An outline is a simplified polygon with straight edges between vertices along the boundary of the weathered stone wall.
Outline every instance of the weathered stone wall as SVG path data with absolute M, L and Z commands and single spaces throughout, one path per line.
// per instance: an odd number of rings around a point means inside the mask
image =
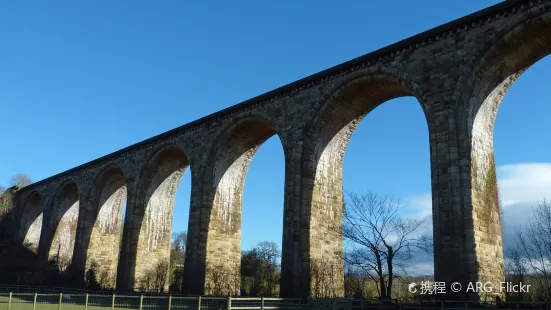
M 275 133 L 274 127 L 264 119 L 255 117 L 228 127 L 215 144 L 210 156 L 211 167 L 207 168 L 205 186 L 208 192 L 207 200 L 210 211 L 209 230 L 209 236 L 207 240 L 207 253 L 206 262 L 209 267 L 206 271 L 205 294 L 239 294 L 240 290 L 241 238 L 241 219 L 243 188 L 248 168 L 255 153 L 261 144 Z
M 19 238 L 22 245 L 35 253 L 38 253 L 38 249 L 41 231 L 42 227 L 43 213 L 43 200 L 41 196 L 35 193 L 28 201 L 24 209 L 21 221 L 19 234 Z
M 51 227 L 53 227 L 53 238 L 50 244 L 48 257 L 48 261 L 55 261 L 58 265 L 60 270 L 64 271 L 70 266 L 72 259 L 75 240 L 79 209 L 78 189 L 75 183 L 65 185 L 63 189 L 58 195 L 54 201 L 55 205 L 52 214 L 50 215 Z
M 342 215 L 342 162 L 349 138 L 362 118 L 384 101 L 403 96 L 415 96 L 425 113 L 430 144 L 436 279 L 447 283 L 503 279 L 503 260 L 497 191 L 493 158 L 493 125 L 499 104 L 507 88 L 524 69 L 551 52 L 551 0 L 529 1 L 516 0 L 507 2 L 440 27 L 317 74 L 71 170 L 22 189 L 22 198 L 34 191 L 44 197 L 44 220 L 39 250 L 52 247 L 50 215 L 61 203 L 53 198 L 67 180 L 72 180 L 78 187 L 79 214 L 74 251 L 73 267 L 84 272 L 88 256 L 96 257 L 97 238 L 91 227 L 102 228 L 101 212 L 117 212 L 124 193 L 120 186 L 111 208 L 95 201 L 95 193 L 111 186 L 96 180 L 110 167 L 118 167 L 124 177 L 127 205 L 117 272 L 117 287 L 122 290 L 139 289 L 139 281 L 155 264 L 168 256 L 172 210 L 175 190 L 186 167 L 190 165 L 192 181 L 184 289 L 191 293 L 210 293 L 220 288 L 230 293 L 237 292 L 239 282 L 218 283 L 212 270 L 238 270 L 241 232 L 241 207 L 243 186 L 249 164 L 256 150 L 266 139 L 275 134 L 280 138 L 285 156 L 285 186 L 281 294 L 285 296 L 343 296 L 342 260 L 338 257 L 343 243 L 338 233 Z M 113 255 L 102 264 L 116 260 Z
M 146 187 L 145 202 L 145 211 L 139 233 L 135 274 L 137 280 L 134 284 L 135 288 L 146 290 L 150 289 L 144 281 L 148 282 L 148 278 L 160 273 L 168 274 L 168 272 L 172 225 L 172 219 L 174 200 L 178 185 L 184 172 L 188 165 L 188 160 L 184 153 L 180 151 L 173 151 L 160 158 L 157 164 L 149 168 L 151 176 L 147 178 L 149 184 L 143 183 Z M 166 281 L 164 289 L 168 289 L 168 281 Z
M 102 185 L 95 213 L 97 214 L 94 225 L 91 230 L 90 241 L 87 249 L 86 266 L 86 271 L 93 270 L 93 275 L 102 288 L 115 288 L 115 285 L 122 232 L 122 212 L 126 199 L 127 193 L 124 176 L 120 170 L 113 170 L 110 174 Z

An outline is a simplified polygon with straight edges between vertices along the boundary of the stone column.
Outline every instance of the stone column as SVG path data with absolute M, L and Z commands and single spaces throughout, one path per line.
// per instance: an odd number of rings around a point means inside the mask
M 288 138 L 286 158 L 285 197 L 281 286 L 281 295 L 287 297 L 342 297 L 344 293 L 344 269 L 342 257 L 342 236 L 338 233 L 342 223 L 342 157 L 325 140 L 326 136 L 321 135 L 314 137 L 320 141 L 308 141 L 310 145 L 323 145 L 319 148 L 304 148 L 304 135 L 300 133 Z M 321 149 L 327 150 L 322 155 L 315 152 Z
M 45 207 L 43 214 L 43 221 L 40 236 L 38 251 L 38 259 L 41 264 L 47 264 L 48 262 L 49 247 L 52 241 L 54 232 L 53 229 L 53 225 L 54 225 L 52 217 L 52 212 L 50 203 L 51 199 L 47 199 L 48 203 Z
M 235 164 L 228 168 L 224 156 L 220 155 L 224 167 L 217 171 L 219 161 L 208 163 L 204 170 L 194 166 L 193 174 L 187 244 L 184 271 L 183 291 L 187 294 L 195 294 L 216 295 L 239 294 L 240 290 L 241 229 L 241 198 L 243 187 L 244 174 L 234 179 L 227 179 L 239 173 L 234 170 L 242 172 L 243 165 L 248 166 L 249 161 L 242 162 L 237 159 Z M 220 182 L 215 182 L 216 178 Z
M 81 195 L 81 200 L 79 206 L 80 209 L 77 227 L 73 258 L 71 266 L 71 272 L 77 281 L 84 281 L 85 275 L 85 271 L 86 259 L 91 231 L 93 227 L 96 216 L 96 211 L 90 200 L 88 195 Z
M 206 253 L 206 246 L 208 234 L 208 227 L 209 219 L 208 215 L 209 211 L 203 204 L 202 191 L 203 193 L 202 178 L 202 167 L 197 164 L 191 169 L 192 173 L 192 184 L 190 202 L 190 211 L 188 221 L 186 252 L 184 267 L 184 278 L 182 287 L 182 291 L 187 294 L 204 295 L 205 291 Z
M 493 138 L 489 128 L 472 126 L 468 113 L 448 109 L 432 113 L 429 119 L 433 204 L 434 246 L 435 280 L 446 282 L 448 293 L 450 289 L 449 284 L 459 281 L 463 287 L 462 294 L 452 294 L 454 299 L 480 299 L 477 294 L 464 292 L 468 284 L 478 282 L 492 282 L 495 288 L 499 288 L 499 282 L 503 280 L 503 258 L 497 189 L 493 151 Z
M 308 223 L 303 220 L 301 209 L 302 205 L 301 194 L 301 160 L 303 141 L 298 141 L 295 143 L 289 143 L 289 148 L 285 155 L 285 181 L 283 233 L 281 267 L 280 296 L 285 297 L 303 297 L 310 296 L 309 284 L 308 241 Z
M 127 184 L 128 188 L 127 197 L 127 203 L 124 223 L 123 224 L 123 230 L 120 248 L 120 255 L 118 263 L 116 282 L 116 290 L 122 292 L 129 292 L 134 289 L 136 256 L 138 244 L 138 238 L 144 211 L 144 201 L 138 201 L 135 180 L 129 180 Z

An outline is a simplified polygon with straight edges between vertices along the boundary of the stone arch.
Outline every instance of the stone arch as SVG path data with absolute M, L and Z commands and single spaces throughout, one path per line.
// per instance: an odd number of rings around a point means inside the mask
M 84 221 L 87 225 L 84 231 L 83 242 L 83 252 L 86 259 L 85 265 L 86 275 L 88 278 L 94 276 L 95 280 L 103 288 L 114 288 L 116 279 L 117 265 L 120 252 L 123 223 L 122 219 L 124 206 L 127 199 L 127 188 L 125 175 L 122 169 L 116 165 L 110 165 L 97 176 L 90 194 L 90 200 L 92 208 L 91 218 Z
M 477 281 L 498 283 L 503 281 L 504 269 L 500 208 L 494 152 L 494 125 L 500 105 L 507 91 L 524 71 L 551 53 L 551 14 L 548 7 L 547 12 L 528 20 L 519 23 L 500 33 L 479 58 L 468 81 L 471 91 L 465 93 L 461 103 L 463 108 L 458 113 L 464 113 L 467 120 L 464 124 L 469 139 L 470 163 L 469 170 L 471 179 L 470 196 L 472 208 L 472 231 L 468 238 L 477 244 L 473 249 L 477 258 L 476 265 Z
M 241 216 L 243 191 L 247 172 L 253 157 L 260 146 L 268 139 L 277 134 L 276 126 L 266 118 L 259 115 L 249 115 L 233 122 L 221 131 L 220 135 L 214 142 L 208 158 L 204 183 L 207 191 L 205 197 L 210 206 L 209 211 L 209 224 L 206 250 L 205 293 L 212 294 L 215 280 L 223 273 L 226 280 L 225 289 L 227 294 L 240 294 L 240 280 L 239 273 L 241 262 Z
M 532 65 L 551 53 L 551 12 L 547 12 L 537 17 L 522 22 L 504 31 L 495 37 L 499 38 L 492 42 L 480 57 L 474 68 L 473 73 L 468 81 L 473 91 L 464 95 L 469 96 L 462 100 L 468 103 L 467 109 L 469 122 L 469 132 L 475 131 L 477 127 L 490 126 L 493 130 L 493 125 L 500 104 L 507 91 L 521 74 Z
M 37 192 L 33 192 L 26 201 L 20 223 L 19 240 L 22 245 L 36 254 L 38 253 L 38 248 L 40 241 L 42 227 L 44 203 L 42 195 Z
M 373 72 L 359 72 L 329 91 L 321 100 L 318 111 L 309 124 L 303 139 L 305 143 L 301 161 L 302 183 L 301 199 L 306 209 L 301 212 L 308 215 L 303 234 L 303 242 L 308 245 L 308 254 L 303 260 L 309 273 L 304 273 L 302 281 L 314 296 L 321 294 L 318 289 L 323 288 L 323 294 L 318 297 L 339 297 L 344 295 L 344 266 L 341 254 L 343 250 L 342 237 L 338 234 L 339 228 L 342 224 L 342 201 L 343 197 L 342 178 L 342 168 L 345 152 L 350 138 L 362 119 L 378 106 L 389 100 L 407 96 L 412 96 L 417 98 L 424 113 L 429 129 L 428 116 L 430 111 L 423 103 L 420 88 L 406 75 L 390 70 L 381 70 Z M 329 275 L 326 270 L 332 271 Z
M 161 268 L 163 263 L 169 264 L 173 209 L 177 188 L 184 173 L 190 164 L 187 154 L 177 144 L 168 144 L 160 147 L 147 161 L 141 172 L 136 190 L 136 204 L 133 216 L 133 230 L 137 230 L 132 235 L 135 240 L 131 240 L 131 244 L 135 244 L 135 260 L 131 274 L 134 280 L 134 289 L 146 290 L 143 283 L 151 272 L 159 272 L 155 269 Z M 168 281 L 166 281 L 164 289 L 168 288 Z M 168 265 L 165 271 L 168 277 Z
M 48 261 L 55 261 L 59 269 L 63 271 L 69 267 L 72 261 L 78 220 L 79 208 L 79 192 L 77 184 L 72 180 L 67 180 L 63 182 L 55 196 L 50 209 L 51 211 L 49 218 L 51 225 L 53 234 L 51 240 L 47 245 Z

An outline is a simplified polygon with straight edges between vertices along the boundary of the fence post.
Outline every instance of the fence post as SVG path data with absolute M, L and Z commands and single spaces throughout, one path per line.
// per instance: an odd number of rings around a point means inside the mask
M 169 295 L 168 308 L 168 310 L 172 309 L 171 308 L 172 299 L 172 295 Z
M 441 309 L 444 310 L 444 300 L 442 300 L 441 303 Z
M 112 304 L 111 309 L 114 310 L 115 306 L 115 296 L 117 295 L 113 294 L 112 297 Z
M 466 300 L 464 303 L 464 309 L 467 310 L 468 308 L 468 304 Z
M 142 310 L 143 304 L 143 295 L 140 295 L 140 299 L 139 310 Z
M 261 297 L 261 310 L 264 310 L 264 297 Z
M 201 310 L 201 306 L 202 300 L 201 296 L 198 296 L 198 310 Z
M 33 305 L 33 310 L 37 309 L 36 308 L 37 294 L 37 293 L 34 294 Z
M 12 297 L 12 292 L 10 292 L 8 302 L 8 308 L 6 309 L 10 310 Z
M 227 310 L 231 310 L 231 296 L 228 296 L 227 303 Z
M 62 300 L 62 293 L 59 293 L 59 303 L 58 310 L 61 310 Z
M 86 293 L 85 298 L 85 310 L 87 310 L 88 306 L 88 300 L 89 296 L 88 293 Z

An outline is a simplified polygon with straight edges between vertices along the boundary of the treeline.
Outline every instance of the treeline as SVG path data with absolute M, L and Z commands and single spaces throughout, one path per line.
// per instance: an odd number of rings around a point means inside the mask
M 432 233 L 421 230 L 430 218 L 403 218 L 407 211 L 397 198 L 389 195 L 383 196 L 373 193 L 362 194 L 350 194 L 343 201 L 343 224 L 330 229 L 330 234 L 325 238 L 340 238 L 345 240 L 345 251 L 334 253 L 339 259 L 312 259 L 312 293 L 314 297 L 330 297 L 342 295 L 342 291 L 337 293 L 338 284 L 330 283 L 332 276 L 336 281 L 343 278 L 337 273 L 344 272 L 344 295 L 348 297 L 367 298 L 413 298 L 406 286 L 415 278 L 407 277 L 407 270 L 411 267 L 416 255 L 432 251 Z M 280 269 L 280 251 L 276 243 L 264 241 L 249 251 L 242 252 L 241 267 L 239 274 L 220 266 L 216 268 L 216 272 L 209 274 L 213 283 L 209 290 L 213 295 L 226 295 L 235 284 L 236 279 L 240 280 L 240 295 L 245 296 L 263 296 L 268 297 L 279 296 Z M 185 233 L 174 234 L 171 253 L 170 292 L 180 292 L 182 288 L 183 262 L 185 258 Z M 344 260 L 344 271 L 342 265 L 340 259 Z
M 506 277 L 506 281 L 518 285 L 522 284 L 531 286 L 524 291 L 508 293 L 507 300 L 516 301 L 551 301 L 551 203 L 545 199 L 533 208 L 531 216 L 527 224 L 516 229 L 515 243 L 513 247 L 506 251 L 505 263 Z
M 10 212 L 10 208 L 14 206 L 11 203 L 9 195 L 14 193 L 10 193 L 6 187 L 0 185 L 0 220 L 7 214 Z M 27 175 L 22 173 L 19 173 L 11 177 L 10 182 L 9 182 L 11 190 L 16 191 L 25 186 L 27 186 L 33 183 L 32 179 Z
M 280 265 L 279 266 L 280 251 L 276 243 L 273 242 L 263 241 L 251 250 L 242 252 L 240 276 L 241 284 L 241 296 L 256 296 L 273 297 L 279 295 Z M 187 236 L 186 232 L 173 233 L 173 238 L 170 255 L 170 263 L 168 279 L 169 285 L 168 291 L 172 293 L 178 293 L 182 291 L 183 276 Z M 162 280 L 154 280 L 147 283 L 142 283 L 142 289 L 145 291 L 155 291 L 162 292 L 164 287 L 160 284 Z M 155 274 L 149 278 L 157 279 L 162 278 L 164 273 L 162 269 L 163 263 L 158 263 Z

